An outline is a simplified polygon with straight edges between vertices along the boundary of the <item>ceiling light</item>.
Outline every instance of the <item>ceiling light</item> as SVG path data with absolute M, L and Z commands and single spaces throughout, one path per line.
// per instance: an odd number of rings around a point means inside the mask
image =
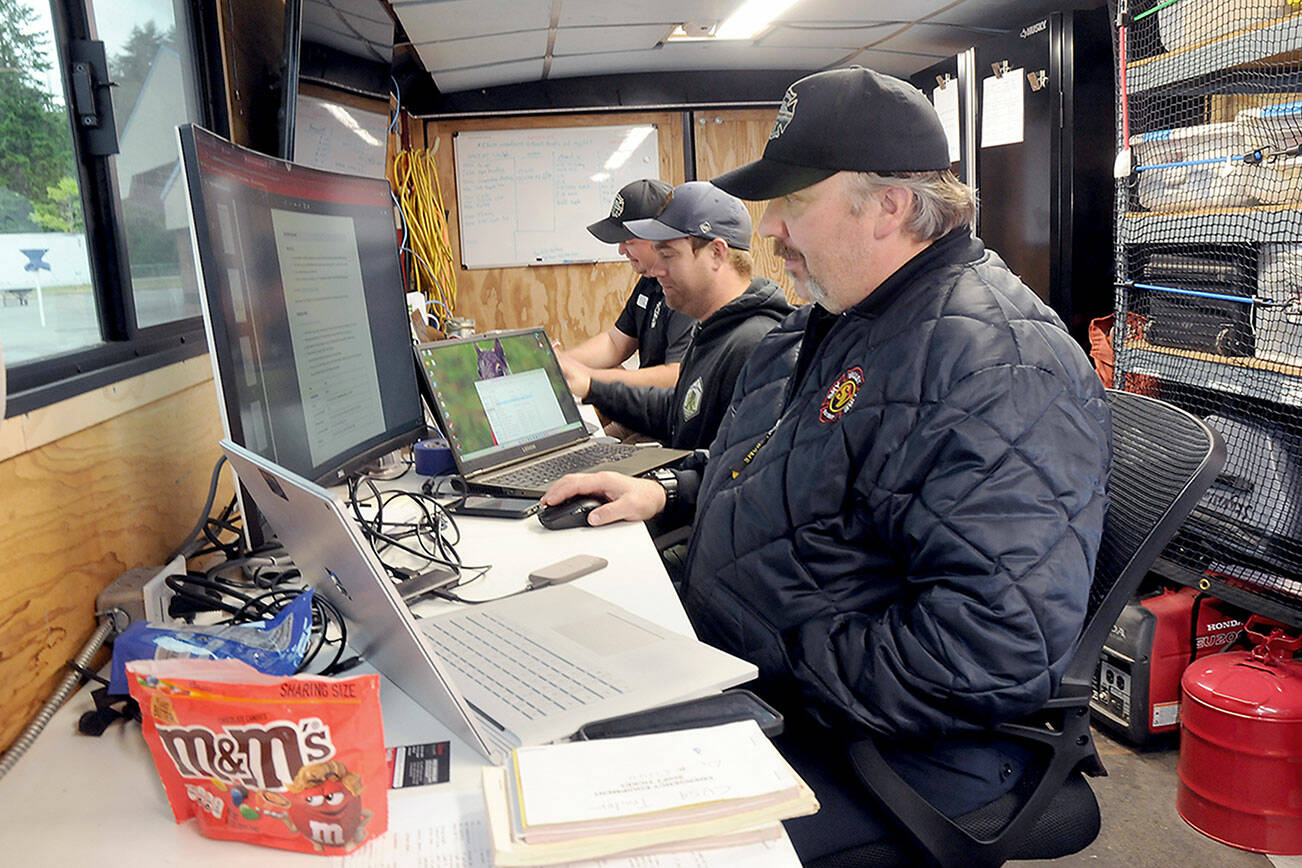
M 770 25 L 773 20 L 794 4 L 797 0 L 747 0 L 716 29 L 715 38 L 720 40 L 731 39 L 743 40 L 750 39 Z
M 678 42 L 707 41 L 713 40 L 719 24 L 717 20 L 686 21 L 675 26 L 667 37 L 667 41 Z

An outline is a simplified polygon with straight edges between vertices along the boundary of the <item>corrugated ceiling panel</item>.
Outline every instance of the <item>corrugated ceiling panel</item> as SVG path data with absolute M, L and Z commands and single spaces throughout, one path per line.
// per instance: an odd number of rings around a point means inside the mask
M 665 23 L 671 26 L 685 20 L 722 19 L 736 9 L 741 0 L 659 0 L 641 3 L 615 2 L 611 0 L 562 0 L 559 18 L 559 27 L 584 26 L 607 24 L 634 24 Z
M 847 52 L 839 49 L 750 48 L 746 50 L 718 51 L 723 45 L 672 45 L 655 51 L 621 52 L 617 62 L 622 72 L 641 72 L 725 69 L 751 69 L 818 68 L 834 63 Z M 557 78 L 601 74 L 608 71 L 614 59 L 607 55 L 592 54 L 553 58 L 550 77 Z
M 517 0 L 448 0 L 448 2 L 395 5 L 394 10 L 413 44 L 518 31 L 547 29 L 550 22 L 550 2 L 521 2 Z
M 497 64 L 490 66 L 437 73 L 432 76 L 439 90 L 445 93 L 452 93 L 465 90 L 490 87 L 528 81 L 536 81 L 541 79 L 544 62 L 540 59 L 511 63 Z
M 759 40 L 759 44 L 766 47 L 818 47 L 825 48 L 838 47 L 848 50 L 856 49 L 882 39 L 901 28 L 900 24 L 855 27 L 825 24 L 821 25 L 796 24 L 777 26 Z
M 650 50 L 668 33 L 669 25 L 661 24 L 631 26 L 595 26 L 562 28 L 557 31 L 553 52 L 554 56 L 559 56 L 600 52 Z
M 427 69 L 433 73 L 445 70 L 482 65 L 494 62 L 508 63 L 534 58 L 543 58 L 546 52 L 548 35 L 546 30 L 529 31 L 425 43 L 416 43 L 416 47 Z

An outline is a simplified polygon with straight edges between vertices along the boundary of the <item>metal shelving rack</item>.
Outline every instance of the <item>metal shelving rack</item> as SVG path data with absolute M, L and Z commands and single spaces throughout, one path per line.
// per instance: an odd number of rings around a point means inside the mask
M 1302 295 L 1302 156 L 1296 164 L 1279 163 L 1289 187 L 1269 204 L 1255 201 L 1200 201 L 1191 193 L 1188 204 L 1141 202 L 1138 178 L 1142 163 L 1116 186 L 1116 325 L 1113 335 L 1117 387 L 1155 394 L 1204 417 L 1225 435 L 1229 457 L 1225 471 L 1154 569 L 1166 578 L 1199 588 L 1236 605 L 1295 626 L 1302 626 L 1302 332 L 1296 360 L 1282 354 L 1262 327 L 1263 295 L 1257 284 L 1257 256 L 1263 245 L 1298 245 L 1298 267 L 1291 286 Z M 1210 125 L 1234 121 L 1238 111 L 1302 100 L 1302 11 L 1282 0 L 1275 20 L 1235 19 L 1262 4 L 1230 0 L 1210 6 L 1194 0 L 1119 2 L 1110 3 L 1114 21 L 1126 24 L 1125 94 L 1118 93 L 1118 148 L 1138 133 L 1175 140 L 1196 128 L 1207 131 L 1212 152 L 1221 129 Z M 1211 294 L 1166 294 L 1159 300 L 1149 268 L 1159 256 L 1222 266 L 1224 273 L 1252 275 L 1242 286 L 1228 285 Z M 1239 310 L 1251 310 L 1250 338 L 1237 347 L 1199 345 L 1195 335 L 1184 345 L 1169 337 L 1214 311 L 1235 308 Z M 1188 153 L 1172 147 L 1174 171 L 1197 165 L 1192 145 Z M 1185 302 L 1190 313 L 1182 325 L 1171 312 Z M 1223 172 L 1252 170 L 1227 160 Z M 1164 337 L 1158 340 L 1154 326 L 1160 310 Z M 1120 62 L 1119 31 L 1114 28 L 1114 45 Z M 1123 109 L 1131 127 L 1123 131 Z

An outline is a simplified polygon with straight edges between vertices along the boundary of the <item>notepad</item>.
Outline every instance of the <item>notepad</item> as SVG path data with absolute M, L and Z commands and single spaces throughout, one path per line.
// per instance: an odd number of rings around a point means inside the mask
M 815 812 L 819 808 L 815 796 L 751 720 L 707 728 L 517 749 L 505 767 L 484 768 L 485 804 L 498 865 L 539 865 L 651 850 L 697 849 L 763 840 L 778 835 L 778 821 Z

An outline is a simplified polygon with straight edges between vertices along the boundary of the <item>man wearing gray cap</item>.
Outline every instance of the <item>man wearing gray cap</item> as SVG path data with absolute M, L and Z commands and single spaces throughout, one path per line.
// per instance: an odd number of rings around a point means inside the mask
M 789 87 L 761 159 L 714 180 L 743 198 L 772 199 L 760 223 L 808 304 L 759 344 L 739 379 L 729 413 L 708 453 L 665 485 L 604 475 L 564 478 L 542 500 L 551 504 L 580 492 L 598 492 L 611 501 L 589 514 L 592 525 L 694 507 L 696 519 L 679 591 L 701 639 L 753 661 L 761 672 L 761 689 L 789 716 L 780 748 L 819 796 L 821 812 L 785 824 L 805 863 L 890 834 L 851 771 L 846 746 L 870 734 L 884 740 L 888 761 L 942 813 L 958 817 L 1011 791 L 1027 766 L 1027 753 L 993 734 L 994 725 L 1038 710 L 1056 688 L 1084 616 L 1106 505 L 1110 425 L 1100 381 L 1057 317 L 971 234 L 975 195 L 950 174 L 946 138 L 934 111 L 920 92 L 901 81 L 863 68 L 816 73 Z
M 625 228 L 624 221 L 653 217 L 662 210 L 674 187 L 657 179 L 643 179 L 626 184 L 614 198 L 609 216 L 586 227 L 591 235 L 606 243 L 618 245 L 619 254 L 627 258 L 638 279 L 614 325 L 570 350 L 559 352 L 560 360 L 584 366 L 595 379 L 623 382 L 632 385 L 673 386 L 677 379 L 679 364 L 690 340 L 694 321 L 666 306 L 662 288 L 649 272 L 656 259 L 652 243 L 636 237 Z M 621 366 L 635 351 L 638 355 L 639 367 L 631 370 Z
M 752 278 L 750 253 L 751 219 L 743 203 L 703 180 L 678 185 L 657 217 L 624 221 L 624 227 L 635 236 L 654 243 L 657 257 L 650 274 L 658 279 L 671 309 L 700 321 L 682 360 L 675 388 L 639 386 L 603 380 L 569 360 L 561 360 L 571 391 L 613 421 L 674 448 L 694 449 L 708 447 L 727 408 L 737 376 L 755 344 L 791 310 L 779 286 L 768 278 Z

